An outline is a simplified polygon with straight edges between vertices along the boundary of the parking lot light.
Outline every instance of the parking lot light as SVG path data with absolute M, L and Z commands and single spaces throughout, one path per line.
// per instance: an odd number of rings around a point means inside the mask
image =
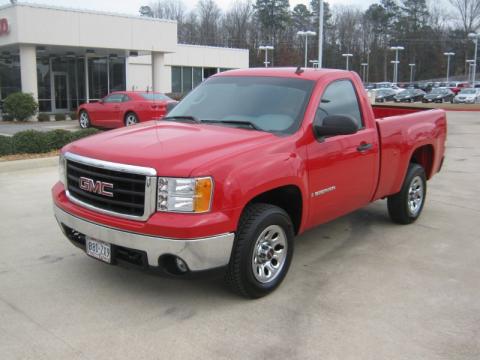
M 450 63 L 450 57 L 455 55 L 455 53 L 451 52 L 444 52 L 444 55 L 447 56 L 447 70 L 446 81 L 448 84 L 449 80 Z
M 469 33 L 467 37 L 473 40 L 475 44 L 473 69 L 473 74 L 472 78 L 473 78 L 472 84 L 474 87 L 476 80 L 476 76 L 477 60 L 478 44 L 478 40 L 480 37 L 480 33 Z
M 346 58 L 346 69 L 348 72 L 349 68 L 349 58 L 354 56 L 352 55 L 354 54 L 346 53 L 341 55 Z
M 415 63 L 412 63 L 408 64 L 410 68 L 410 84 L 414 83 L 413 82 L 413 75 L 414 69 L 416 65 Z
M 390 50 L 395 51 L 395 62 L 393 78 L 393 82 L 395 85 L 398 81 L 398 63 L 399 65 L 398 55 L 399 51 L 403 51 L 405 47 L 401 46 L 392 46 L 391 45 Z
M 308 62 L 308 37 L 311 36 L 316 36 L 316 32 L 312 31 L 298 31 L 297 34 L 297 36 L 304 36 L 305 38 L 305 52 L 304 50 L 305 58 L 304 67 L 307 68 Z
M 361 64 L 363 71 L 363 81 L 365 84 L 366 80 L 366 70 L 368 66 L 368 63 L 361 63 Z
M 260 50 L 264 50 L 265 52 L 265 62 L 264 60 L 265 67 L 268 67 L 269 62 L 268 61 L 268 50 L 272 50 L 273 52 L 274 47 L 269 45 L 264 45 L 266 46 L 259 46 L 258 49 Z

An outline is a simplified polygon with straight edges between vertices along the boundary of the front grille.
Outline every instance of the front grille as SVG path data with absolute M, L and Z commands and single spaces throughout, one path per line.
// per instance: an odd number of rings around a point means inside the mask
M 129 216 L 142 217 L 145 211 L 145 198 L 146 176 L 101 168 L 69 160 L 66 161 L 67 186 L 70 196 L 90 206 L 111 212 Z M 92 191 L 83 190 L 80 186 L 80 177 L 90 179 L 94 185 L 100 182 L 111 184 L 106 190 L 114 195 L 112 197 Z

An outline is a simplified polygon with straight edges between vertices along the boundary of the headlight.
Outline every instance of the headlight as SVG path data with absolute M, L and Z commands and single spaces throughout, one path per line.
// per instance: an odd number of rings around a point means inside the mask
M 209 212 L 212 200 L 213 184 L 213 179 L 209 177 L 195 178 L 174 178 L 160 177 L 158 180 L 158 188 L 157 211 L 170 212 L 187 212 L 196 213 Z
M 60 154 L 59 157 L 59 181 L 66 185 L 66 162 L 65 158 L 63 154 Z

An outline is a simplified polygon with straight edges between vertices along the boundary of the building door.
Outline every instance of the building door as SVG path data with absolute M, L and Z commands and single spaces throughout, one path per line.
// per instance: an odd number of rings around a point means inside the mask
M 52 93 L 53 104 L 52 108 L 53 112 L 64 111 L 68 111 L 71 107 L 71 103 L 69 87 L 69 82 L 68 77 L 66 72 L 53 72 L 52 81 Z

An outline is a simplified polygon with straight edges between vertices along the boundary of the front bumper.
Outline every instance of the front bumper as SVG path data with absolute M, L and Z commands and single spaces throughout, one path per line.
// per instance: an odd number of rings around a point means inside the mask
M 138 254 L 145 254 L 149 267 L 158 267 L 162 266 L 162 258 L 167 257 L 177 257 L 183 260 L 186 264 L 189 271 L 195 272 L 209 270 L 226 266 L 229 262 L 234 239 L 234 233 L 228 233 L 207 237 L 195 239 L 176 239 L 140 234 L 102 225 L 82 219 L 67 212 L 54 205 L 54 210 L 55 216 L 62 230 L 66 236 L 70 238 L 65 229 L 71 229 L 79 238 L 86 236 L 111 244 L 127 251 L 132 250 L 137 251 Z M 81 247 L 78 243 L 74 245 Z

